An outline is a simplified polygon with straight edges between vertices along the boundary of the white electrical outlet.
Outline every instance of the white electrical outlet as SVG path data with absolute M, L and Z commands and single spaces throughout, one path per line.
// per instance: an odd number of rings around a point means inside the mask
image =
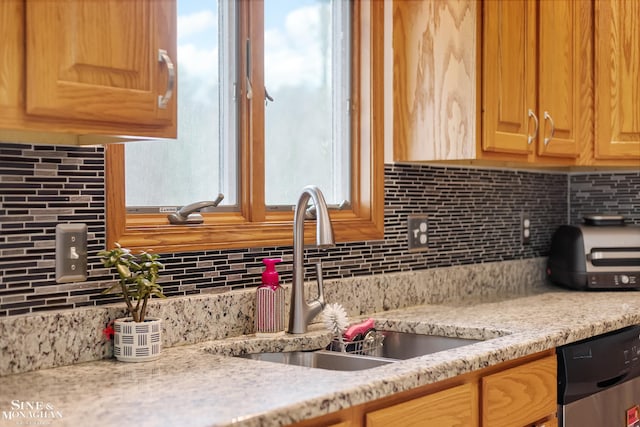
M 59 283 L 73 282 L 86 280 L 87 264 L 87 224 L 76 223 L 74 224 L 58 224 L 56 227 L 56 282 Z
M 522 244 L 528 244 L 530 240 L 531 234 L 531 222 L 529 217 L 527 213 L 522 213 L 521 216 L 521 238 Z
M 407 220 L 408 226 L 408 246 L 409 250 L 413 251 L 428 250 L 428 219 L 427 215 L 409 215 Z

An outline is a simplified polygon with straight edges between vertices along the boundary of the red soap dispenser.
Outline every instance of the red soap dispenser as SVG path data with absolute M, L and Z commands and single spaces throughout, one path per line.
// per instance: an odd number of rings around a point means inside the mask
M 266 267 L 262 275 L 262 283 L 257 290 L 256 309 L 256 333 L 283 333 L 285 326 L 285 292 L 279 283 L 279 275 L 275 268 L 276 264 L 282 261 L 281 259 L 265 258 L 263 263 Z

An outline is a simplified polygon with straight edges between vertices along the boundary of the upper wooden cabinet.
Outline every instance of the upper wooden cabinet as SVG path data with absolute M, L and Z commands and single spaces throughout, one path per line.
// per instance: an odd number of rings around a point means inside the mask
M 409 1 L 393 2 L 393 124 L 394 128 L 393 161 L 479 160 L 535 163 L 543 165 L 576 165 L 588 162 L 593 139 L 593 104 L 592 3 L 568 0 L 548 1 L 523 0 L 474 2 L 470 0 L 444 1 Z
M 88 1 L 68 0 L 7 0 L 0 3 L 0 62 L 0 140 L 52 143 L 91 143 L 108 141 L 97 136 L 151 137 L 175 138 L 176 134 L 176 0 L 145 0 L 126 2 L 115 0 Z
M 591 3 L 568 0 L 544 1 L 519 0 L 504 2 L 483 2 L 482 39 L 482 147 L 479 158 L 527 161 L 548 164 L 578 164 L 583 161 L 580 156 L 592 142 L 592 106 Z M 496 153 L 511 155 L 506 157 Z
M 636 0 L 600 0 L 595 3 L 596 28 L 595 61 L 595 131 L 595 156 L 597 163 L 609 159 L 624 159 L 634 165 L 640 166 L 640 33 L 640 3 Z
M 453 160 L 475 156 L 476 112 L 476 3 L 472 0 L 450 1 L 435 1 L 409 0 L 411 1 L 392 1 L 393 35 L 393 157 L 393 161 Z
M 539 166 L 640 166 L 640 32 L 640 2 L 629 0 L 572 1 L 513 0 L 509 1 L 436 0 L 414 1 L 395 1 L 390 9 L 393 21 L 393 142 L 388 144 L 387 160 L 412 162 L 445 161 L 474 161 L 503 164 L 525 164 Z

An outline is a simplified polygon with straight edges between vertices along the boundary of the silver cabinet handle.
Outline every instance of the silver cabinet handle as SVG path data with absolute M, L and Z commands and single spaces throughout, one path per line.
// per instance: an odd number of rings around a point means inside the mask
M 537 137 L 539 125 L 539 122 L 537 117 L 533 111 L 533 110 L 529 109 L 528 112 L 528 117 L 532 117 L 533 118 L 535 123 L 535 127 L 533 135 L 528 135 L 528 139 L 527 142 L 529 146 Z
M 548 145 L 551 140 L 554 136 L 555 128 L 554 122 L 550 114 L 546 111 L 544 113 L 544 118 L 545 120 L 549 120 L 551 125 L 551 130 L 549 136 L 550 137 L 545 137 L 544 142 L 544 146 Z
M 164 95 L 158 95 L 158 107 L 163 109 L 167 108 L 168 103 L 172 96 L 175 83 L 175 68 L 173 63 L 171 59 L 166 50 L 162 49 L 158 49 L 158 62 L 162 63 L 162 62 L 166 63 L 167 68 L 168 72 L 168 80 L 166 90 Z

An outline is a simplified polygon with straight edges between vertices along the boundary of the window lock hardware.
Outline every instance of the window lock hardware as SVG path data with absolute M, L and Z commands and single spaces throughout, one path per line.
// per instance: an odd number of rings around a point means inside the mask
M 224 199 L 224 195 L 221 192 L 214 201 L 200 201 L 182 207 L 176 212 L 169 214 L 167 217 L 170 223 L 175 225 L 194 224 L 202 224 L 204 220 L 202 214 L 195 212 L 207 207 L 216 207 Z
M 249 78 L 249 77 L 246 78 L 247 86 L 246 98 L 250 100 L 251 99 L 253 98 L 253 94 L 251 82 Z
M 266 106 L 268 102 L 274 102 L 274 98 L 269 94 L 266 87 L 265 88 L 265 95 L 266 101 L 265 99 L 265 104 Z
M 246 90 L 246 98 L 250 100 L 253 98 L 253 94 L 251 80 L 251 43 L 250 39 L 246 39 L 246 55 L 245 72 L 247 89 Z
M 348 207 L 350 203 L 346 200 L 344 200 L 339 203 L 340 204 L 334 205 L 327 204 L 327 208 L 331 210 L 342 210 Z M 305 219 L 316 219 L 316 208 L 313 204 L 307 208 L 305 212 Z

